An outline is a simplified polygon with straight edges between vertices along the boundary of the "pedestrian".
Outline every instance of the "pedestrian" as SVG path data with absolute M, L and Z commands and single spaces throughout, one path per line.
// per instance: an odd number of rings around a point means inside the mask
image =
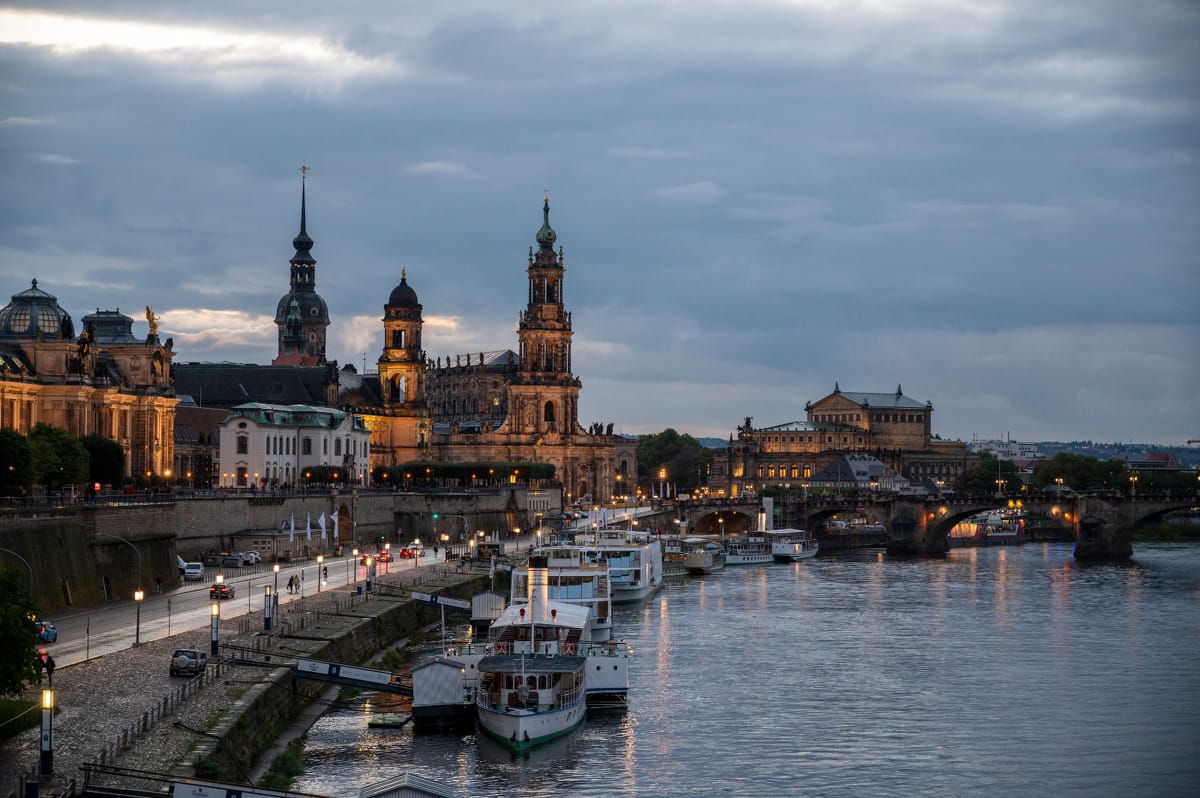
M 324 570 L 323 571 L 322 576 L 324 581 L 328 581 L 328 568 L 327 566 L 322 569 Z
M 156 594 L 161 594 L 163 590 L 163 578 L 161 574 L 157 574 L 156 577 Z
M 53 658 L 50 654 L 46 654 L 44 661 L 44 667 L 47 673 L 48 685 L 51 689 L 53 686 L 53 681 L 52 679 L 56 664 Z

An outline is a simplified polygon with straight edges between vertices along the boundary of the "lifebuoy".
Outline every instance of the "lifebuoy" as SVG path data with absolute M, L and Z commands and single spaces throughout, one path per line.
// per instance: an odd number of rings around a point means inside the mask
M 499 654 L 503 654 L 507 653 L 507 648 L 506 644 L 502 642 L 495 643 L 495 653 Z
M 567 655 L 572 655 L 576 653 L 576 645 L 573 643 L 565 643 L 564 650 Z

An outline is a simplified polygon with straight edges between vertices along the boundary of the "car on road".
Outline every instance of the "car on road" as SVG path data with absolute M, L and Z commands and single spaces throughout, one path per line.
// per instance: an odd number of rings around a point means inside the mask
M 183 579 L 186 581 L 199 581 L 203 579 L 204 575 L 204 565 L 200 562 L 189 562 L 184 566 L 183 573 Z
M 170 676 L 196 675 L 204 671 L 207 663 L 207 653 L 192 649 L 178 649 L 172 655 L 170 662 Z
M 379 553 L 376 557 L 378 562 L 391 562 L 393 559 L 393 555 L 390 550 L 386 550 Z
M 222 583 L 223 584 L 215 584 L 210 587 L 210 599 L 232 599 L 235 595 L 235 590 L 234 586 Z
M 38 637 L 41 641 L 51 643 L 56 642 L 58 633 L 54 624 L 46 621 L 38 621 L 35 625 L 35 630 Z

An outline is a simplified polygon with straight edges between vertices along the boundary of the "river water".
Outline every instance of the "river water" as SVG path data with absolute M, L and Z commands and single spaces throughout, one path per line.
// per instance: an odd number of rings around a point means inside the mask
M 1068 544 L 1031 544 L 1019 547 L 952 550 L 945 560 L 895 560 L 875 551 L 835 553 L 802 563 L 729 568 L 715 575 L 672 579 L 652 600 L 617 608 L 617 633 L 634 647 L 628 714 L 589 719 L 580 730 L 518 759 L 484 737 L 368 729 L 363 711 L 337 711 L 323 717 L 308 734 L 305 772 L 294 789 L 334 796 L 410 771 L 474 796 L 984 796 L 1193 796 L 1200 793 L 1200 544 L 1139 544 L 1130 563 L 1077 564 Z

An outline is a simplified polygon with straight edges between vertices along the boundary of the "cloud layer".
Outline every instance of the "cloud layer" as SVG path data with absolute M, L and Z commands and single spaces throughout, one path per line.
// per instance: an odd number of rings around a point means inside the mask
M 382 305 L 404 267 L 426 310 L 425 345 L 431 356 L 516 347 L 517 314 L 526 302 L 525 256 L 538 228 L 545 189 L 567 264 L 566 302 L 575 315 L 575 370 L 585 382 L 580 414 L 632 433 L 674 427 L 723 438 L 748 414 L 764 425 L 802 418 L 804 405 L 833 389 L 904 390 L 935 405 L 934 428 L 944 436 L 1162 441 L 1194 437 L 1200 354 L 1197 201 L 1200 197 L 1197 68 L 1200 10 L 1190 2 L 976 0 L 542 3 L 357 4 L 349 11 L 324 4 L 159 4 L 127 0 L 100 9 L 69 1 L 0 11 L 0 144 L 6 191 L 0 201 L 0 270 L 12 294 L 34 277 L 77 317 L 95 307 L 156 307 L 183 360 L 269 361 L 275 354 L 274 307 L 287 288 L 291 238 L 298 230 L 299 165 L 310 164 L 308 230 L 315 241 L 318 288 L 331 309 L 330 357 L 371 369 L 382 348 Z

